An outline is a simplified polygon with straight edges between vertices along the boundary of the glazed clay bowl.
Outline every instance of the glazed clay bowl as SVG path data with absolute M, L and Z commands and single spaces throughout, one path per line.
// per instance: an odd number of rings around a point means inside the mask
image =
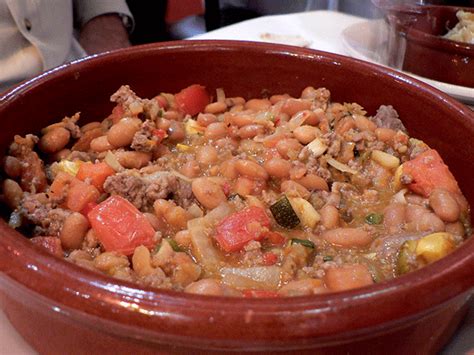
M 0 221 L 0 296 L 2 308 L 18 332 L 40 353 L 129 353 L 238 351 L 288 351 L 317 353 L 431 353 L 437 351 L 447 342 L 464 315 L 474 282 L 474 239 L 470 238 L 463 246 L 442 260 L 420 270 L 391 281 L 350 291 L 331 294 L 279 299 L 244 299 L 201 296 L 140 287 L 82 269 L 42 251 Z M 113 109 L 108 97 L 122 84 L 129 84 L 141 97 L 150 97 L 161 91 L 176 92 L 190 84 L 201 83 L 211 91 L 222 86 L 228 96 L 258 97 L 263 93 L 288 93 L 297 96 L 307 85 L 328 87 L 335 101 L 360 103 L 373 115 L 380 104 L 393 104 L 412 135 L 424 140 L 439 151 L 451 168 L 468 200 L 474 205 L 474 185 L 471 181 L 474 168 L 474 115 L 469 109 L 440 92 L 418 81 L 386 68 L 332 54 L 287 46 L 225 41 L 187 41 L 144 46 L 97 56 L 55 69 L 20 86 L 5 95 L 0 102 L 0 150 L 4 151 L 14 135 L 36 131 L 55 120 L 81 110 L 84 121 L 100 120 Z
M 452 84 L 474 88 L 474 45 L 450 40 L 443 38 L 446 33 L 458 23 L 456 12 L 462 10 L 474 12 L 474 8 L 466 8 L 451 6 L 444 6 L 430 5 L 426 6 L 404 5 L 395 5 L 387 0 L 373 0 L 375 4 L 384 11 L 390 28 L 390 37 L 388 41 L 389 64 L 415 74 L 428 78 Z

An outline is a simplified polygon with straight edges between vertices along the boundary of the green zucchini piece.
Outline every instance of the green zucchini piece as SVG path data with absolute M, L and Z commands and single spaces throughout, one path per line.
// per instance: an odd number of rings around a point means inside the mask
M 308 240 L 294 238 L 292 239 L 291 240 L 291 244 L 300 244 L 306 247 L 313 249 L 315 248 L 315 244 L 312 241 Z
M 282 198 L 270 206 L 270 210 L 277 223 L 281 226 L 290 229 L 295 227 L 301 222 L 294 210 L 290 202 L 286 196 L 283 196 Z

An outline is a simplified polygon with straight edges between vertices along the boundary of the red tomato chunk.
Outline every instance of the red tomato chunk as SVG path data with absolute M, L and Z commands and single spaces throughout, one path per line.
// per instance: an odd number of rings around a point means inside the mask
M 266 214 L 264 209 L 259 207 L 251 206 L 239 212 L 232 214 L 220 222 L 216 229 L 216 234 L 215 238 L 223 250 L 227 252 L 233 252 L 241 250 L 247 243 L 253 240 L 261 240 L 264 236 L 270 225 L 270 220 Z
M 125 199 L 117 195 L 113 195 L 103 202 L 96 206 L 93 210 L 89 212 L 88 217 L 91 225 L 98 238 L 103 245 L 106 251 L 115 251 L 127 255 L 131 255 L 138 246 L 143 245 L 149 248 L 153 247 L 155 243 L 154 237 L 155 231 L 144 215 L 132 204 Z
M 196 84 L 194 84 L 182 90 L 177 94 L 175 96 L 176 103 L 180 110 L 185 113 L 193 116 L 204 110 L 204 109 L 210 102 L 210 97 L 205 88 L 206 87 Z

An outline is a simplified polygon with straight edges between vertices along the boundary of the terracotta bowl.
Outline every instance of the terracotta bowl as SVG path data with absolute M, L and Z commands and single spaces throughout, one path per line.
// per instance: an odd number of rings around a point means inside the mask
M 430 5 L 426 6 L 404 5 L 393 5 L 393 1 L 387 0 L 372 0 L 376 5 L 384 11 L 393 38 L 389 38 L 388 47 L 390 65 L 398 67 L 406 71 L 425 77 L 452 84 L 474 88 L 474 45 L 450 40 L 441 37 L 458 23 L 456 12 L 462 9 L 467 11 L 474 12 L 474 8 L 466 8 L 451 6 L 444 6 Z
M 278 299 L 241 299 L 193 295 L 140 287 L 85 270 L 43 252 L 1 220 L 0 225 L 0 304 L 16 329 L 40 353 L 129 353 L 239 351 L 291 351 L 317 354 L 354 353 L 434 353 L 446 343 L 462 319 L 474 284 L 474 239 L 470 238 L 463 246 L 444 259 L 420 270 L 391 281 L 347 292 L 324 295 Z M 7 93 L 0 101 L 0 150 L 4 151 L 14 134 L 33 132 L 62 117 L 80 111 L 84 121 L 102 119 L 113 109 L 108 97 L 122 84 L 127 83 L 141 96 L 150 97 L 162 91 L 175 92 L 192 83 L 200 83 L 212 90 L 222 86 L 229 96 L 240 95 L 250 98 L 266 93 L 289 93 L 296 96 L 308 85 L 328 87 L 335 101 L 361 103 L 372 115 L 380 104 L 393 104 L 413 136 L 421 138 L 439 151 L 451 168 L 467 198 L 474 206 L 474 186 L 472 182 L 474 143 L 474 114 L 469 109 L 440 92 L 418 81 L 391 70 L 338 55 L 287 46 L 225 41 L 186 41 L 138 47 L 97 56 L 55 69 L 28 82 Z

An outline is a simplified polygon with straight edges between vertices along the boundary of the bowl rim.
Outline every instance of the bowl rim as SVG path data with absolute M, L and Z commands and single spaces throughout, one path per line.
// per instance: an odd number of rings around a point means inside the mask
M 394 311 L 388 306 L 351 328 L 356 331 L 364 331 L 380 326 L 380 317 L 385 317 L 384 325 L 406 320 L 435 308 L 453 298 L 469 292 L 474 285 L 474 279 L 470 272 L 474 267 L 474 238 L 470 237 L 462 246 L 443 259 L 424 268 L 382 283 L 348 291 L 319 295 L 271 299 L 253 299 L 195 295 L 140 286 L 87 270 L 45 252 L 0 220 L 0 255 L 8 256 L 13 265 L 4 265 L 0 260 L 0 270 L 10 279 L 63 306 L 123 324 L 129 323 L 141 328 L 148 327 L 156 334 L 172 334 L 183 337 L 199 335 L 199 329 L 189 329 L 179 332 L 183 325 L 189 325 L 190 318 L 205 321 L 211 318 L 222 319 L 223 315 L 243 327 L 248 326 L 247 317 L 251 309 L 251 322 L 255 324 L 267 324 L 269 316 L 275 321 L 285 321 L 287 331 L 293 326 L 302 332 L 301 318 L 307 319 L 303 333 L 290 332 L 285 336 L 289 339 L 296 339 L 304 334 L 316 337 L 330 336 L 346 331 L 343 325 L 333 319 L 334 314 L 358 312 L 369 304 L 386 306 L 393 302 L 404 302 L 404 312 Z M 285 56 L 296 56 L 309 60 L 317 60 L 369 70 L 375 75 L 384 77 L 415 88 L 433 101 L 439 101 L 474 125 L 474 114 L 465 106 L 436 89 L 418 80 L 391 69 L 340 55 L 290 46 L 240 41 L 202 40 L 198 41 L 178 41 L 144 45 L 95 55 L 60 66 L 23 83 L 5 93 L 0 99 L 0 115 L 10 103 L 45 83 L 90 67 L 105 65 L 124 56 L 138 56 L 150 53 L 157 55 L 171 51 L 212 50 L 242 51 L 250 50 Z M 412 294 L 424 295 L 428 286 L 440 290 L 432 297 L 419 297 L 409 299 Z M 63 288 L 50 287 L 57 280 L 63 280 Z M 317 324 L 329 324 L 328 328 L 322 329 Z M 212 324 L 208 322 L 208 327 L 217 326 Z M 308 329 L 307 324 L 314 325 Z

